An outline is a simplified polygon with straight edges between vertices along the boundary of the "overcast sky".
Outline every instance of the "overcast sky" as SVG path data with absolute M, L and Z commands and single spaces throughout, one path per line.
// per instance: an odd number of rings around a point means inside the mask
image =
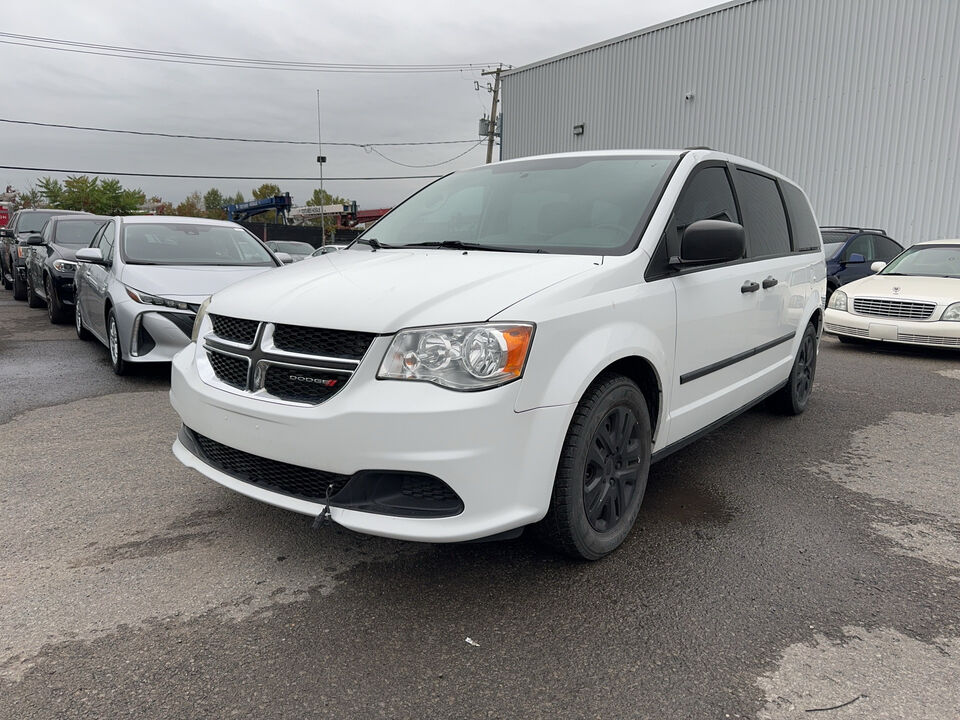
M 403 3 L 374 0 L 347 2 L 251 2 L 247 0 L 146 3 L 124 0 L 66 3 L 61 0 L 34 0 L 4 4 L 2 32 L 146 49 L 288 61 L 378 64 L 505 63 L 516 67 L 716 5 L 717 0 L 612 0 L 531 2 L 414 0 Z M 317 138 L 317 94 L 320 90 L 323 141 L 374 143 L 477 139 L 477 120 L 490 109 L 490 93 L 473 89 L 480 70 L 437 74 L 344 74 L 205 67 L 103 57 L 0 44 L 0 118 L 169 133 L 304 140 Z M 130 136 L 0 123 L 0 164 L 98 171 L 277 177 L 317 177 L 316 147 L 254 144 Z M 486 146 L 476 147 L 456 161 L 425 169 L 401 167 L 364 148 L 324 146 L 326 177 L 436 174 L 483 163 Z M 242 191 L 248 200 L 261 181 L 119 178 L 123 184 L 176 203 L 193 190 Z M 393 205 L 427 181 L 398 181 L 324 181 L 325 190 L 371 208 Z M 387 158 L 411 165 L 439 163 L 471 147 L 464 145 L 377 148 Z M 46 173 L 0 169 L 0 186 L 28 187 Z M 303 205 L 319 182 L 293 181 L 277 183 Z

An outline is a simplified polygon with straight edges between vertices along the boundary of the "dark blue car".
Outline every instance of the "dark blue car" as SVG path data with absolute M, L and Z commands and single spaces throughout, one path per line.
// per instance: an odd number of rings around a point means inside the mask
M 834 290 L 847 283 L 873 274 L 870 267 L 873 262 L 879 261 L 888 262 L 903 251 L 903 247 L 888 236 L 883 229 L 832 226 L 820 228 L 827 270 L 827 296 L 828 300 Z

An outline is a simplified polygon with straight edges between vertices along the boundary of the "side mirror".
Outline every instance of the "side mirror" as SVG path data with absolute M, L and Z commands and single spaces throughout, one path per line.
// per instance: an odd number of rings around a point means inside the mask
M 871 264 L 870 268 L 872 272 L 876 273 L 882 270 L 888 263 L 881 261 L 876 261 Z
M 861 264 L 866 262 L 864 255 L 857 253 L 851 253 L 847 259 L 845 263 L 852 264 Z
M 14 236 L 11 230 L 6 227 L 2 227 L 1 229 L 0 227 L 0 237 L 6 237 L 10 238 Z
M 105 265 L 105 261 L 99 248 L 84 248 L 77 251 L 75 258 L 78 262 L 84 262 L 99 265 Z
M 29 236 L 26 241 L 28 245 L 37 246 L 44 245 L 43 236 L 36 234 Z
M 291 255 L 285 252 L 275 252 L 274 254 L 279 261 L 284 264 L 289 264 L 293 262 L 293 259 Z
M 677 266 L 688 266 L 729 262 L 743 258 L 745 250 L 745 230 L 740 224 L 719 220 L 701 220 L 692 223 L 685 228 L 680 243 L 680 256 L 670 258 L 670 264 Z

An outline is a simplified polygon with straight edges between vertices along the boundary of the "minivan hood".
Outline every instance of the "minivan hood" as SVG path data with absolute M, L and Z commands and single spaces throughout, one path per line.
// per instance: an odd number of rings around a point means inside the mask
M 212 266 L 206 265 L 186 266 L 137 265 L 127 264 L 122 269 L 121 280 L 128 287 L 151 294 L 186 300 L 196 297 L 200 301 L 230 285 L 272 269 L 274 266 Z
M 960 301 L 960 279 L 952 278 L 921 276 L 904 276 L 875 274 L 844 285 L 839 288 L 852 297 L 875 297 L 947 303 Z
M 484 321 L 533 293 L 585 271 L 597 268 L 602 258 L 593 256 L 470 251 L 443 249 L 384 249 L 373 252 L 363 248 L 329 253 L 286 266 L 266 275 L 245 281 L 218 293 L 209 306 L 211 312 L 249 319 L 377 333 L 392 333 L 404 327 Z

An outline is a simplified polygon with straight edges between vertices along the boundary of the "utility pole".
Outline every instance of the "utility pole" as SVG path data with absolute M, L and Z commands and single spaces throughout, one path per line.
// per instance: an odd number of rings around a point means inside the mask
M 492 94 L 492 102 L 490 119 L 488 129 L 488 133 L 486 163 L 490 164 L 492 160 L 497 118 L 500 84 L 502 65 L 491 71 L 483 71 L 481 75 L 494 75 L 495 77 Z
M 321 248 L 326 246 L 326 239 L 324 205 L 323 166 L 326 160 L 322 153 L 322 141 L 320 91 L 317 88 L 317 106 L 318 128 L 318 153 L 317 162 L 319 163 L 320 193 L 321 217 Z

